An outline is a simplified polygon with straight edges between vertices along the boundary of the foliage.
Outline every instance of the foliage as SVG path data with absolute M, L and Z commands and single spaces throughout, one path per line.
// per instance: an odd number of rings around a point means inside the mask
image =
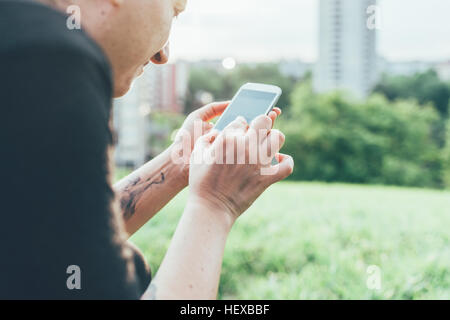
M 449 115 L 450 89 L 450 84 L 441 81 L 435 71 L 430 70 L 423 73 L 418 73 L 411 76 L 390 76 L 384 75 L 381 80 L 375 88 L 374 92 L 380 93 L 387 97 L 390 101 L 395 101 L 401 99 L 415 99 L 419 104 L 424 105 L 432 104 L 435 107 L 441 117 L 437 119 L 433 124 L 433 138 L 441 148 L 445 145 L 445 123 L 446 119 Z
M 386 96 L 389 100 L 393 101 L 399 99 L 405 99 L 414 98 L 421 104 L 426 105 L 424 104 L 432 103 L 442 116 L 448 115 L 448 111 L 450 96 L 450 85 L 440 80 L 435 71 L 431 70 L 423 73 L 418 73 L 412 76 L 384 76 L 380 82 L 375 88 L 375 92 L 381 93 Z
M 375 89 L 375 94 L 366 101 L 357 101 L 341 93 L 313 94 L 308 77 L 297 83 L 280 72 L 276 64 L 258 64 L 254 65 L 241 65 L 231 71 L 217 70 L 205 68 L 195 68 L 191 71 L 186 111 L 202 106 L 196 97 L 199 92 L 208 92 L 217 100 L 229 100 L 242 84 L 248 82 L 274 83 L 283 89 L 283 95 L 278 105 L 283 108 L 284 115 L 276 124 L 286 135 L 286 144 L 283 152 L 293 155 L 296 162 L 295 171 L 291 178 L 297 180 L 383 184 L 426 187 L 443 187 L 445 183 L 450 186 L 450 150 L 449 134 L 445 135 L 450 93 L 450 85 L 439 80 L 434 70 L 410 76 L 384 76 Z
M 448 234 L 450 198 L 449 192 L 387 187 L 306 183 L 280 183 L 271 188 L 238 220 L 231 233 L 226 247 L 219 291 L 219 298 L 224 299 L 450 299 L 450 246 Z M 145 254 L 155 275 L 164 255 L 186 202 L 187 193 L 183 192 L 136 234 L 131 238 Z M 366 285 L 368 275 L 367 269 L 372 264 L 381 268 L 381 290 L 369 290 Z
M 438 147 L 431 137 L 432 124 L 439 117 L 431 107 L 421 107 L 413 101 L 400 101 L 392 103 L 379 95 L 372 96 L 365 102 L 354 101 L 339 92 L 321 95 L 314 94 L 309 84 L 302 84 L 297 87 L 292 96 L 292 103 L 288 118 L 279 124 L 286 135 L 286 142 L 283 152 L 293 155 L 296 165 L 292 179 L 334 182 L 369 183 L 427 187 L 438 187 L 442 186 L 441 171 L 441 155 Z
M 447 130 L 446 135 L 446 145 L 442 152 L 443 165 L 444 169 L 444 178 L 445 186 L 450 189 L 450 118 L 447 122 L 447 127 L 446 125 Z

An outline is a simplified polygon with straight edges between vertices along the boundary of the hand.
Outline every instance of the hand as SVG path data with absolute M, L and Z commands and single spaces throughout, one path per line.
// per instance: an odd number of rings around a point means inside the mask
M 213 128 L 213 124 L 208 122 L 221 115 L 228 106 L 230 102 L 216 102 L 207 105 L 193 112 L 187 117 L 182 126 L 178 131 L 178 132 L 171 147 L 172 151 L 171 152 L 172 161 L 181 165 L 183 173 L 182 177 L 186 180 L 187 183 L 189 171 L 189 160 L 196 141 L 201 136 L 208 133 Z
M 230 103 L 228 100 L 224 102 L 217 102 L 209 104 L 191 113 L 186 119 L 174 140 L 175 140 L 172 149 L 174 153 L 173 158 L 177 158 L 177 157 L 184 160 L 180 162 L 183 164 L 183 171 L 187 179 L 189 172 L 189 160 L 193 149 L 198 138 L 210 132 L 214 126 L 210 121 L 217 117 L 221 116 Z M 281 109 L 275 107 L 268 115 L 272 120 L 273 123 L 277 117 L 281 115 Z
M 225 212 L 229 215 L 231 224 L 256 200 L 267 187 L 287 177 L 292 173 L 294 164 L 292 157 L 278 153 L 284 143 L 285 137 L 280 131 L 272 129 L 273 121 L 276 117 L 277 111 L 273 116 L 261 116 L 254 120 L 249 127 L 244 118 L 239 117 L 220 133 L 215 130 L 197 140 L 191 159 L 189 179 L 190 191 L 189 201 L 202 204 L 216 211 Z M 272 166 L 270 161 L 273 157 L 277 158 L 279 164 Z M 265 170 L 271 174 L 261 174 Z
M 228 106 L 230 102 L 216 102 L 207 105 L 194 111 L 187 117 L 179 131 L 175 139 L 176 143 L 180 142 L 184 135 L 189 135 L 190 139 L 190 145 L 189 149 L 191 153 L 198 138 L 203 135 L 207 133 L 212 129 L 214 125 L 208 122 L 221 115 Z

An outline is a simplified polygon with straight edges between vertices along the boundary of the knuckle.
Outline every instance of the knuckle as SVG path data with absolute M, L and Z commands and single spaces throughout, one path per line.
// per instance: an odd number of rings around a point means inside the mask
M 269 116 L 265 115 L 263 117 L 263 123 L 265 127 L 270 127 L 272 124 L 272 120 Z
M 271 126 L 272 121 L 270 117 L 266 115 L 260 115 L 253 121 L 253 125 L 257 127 L 266 127 L 270 124 Z

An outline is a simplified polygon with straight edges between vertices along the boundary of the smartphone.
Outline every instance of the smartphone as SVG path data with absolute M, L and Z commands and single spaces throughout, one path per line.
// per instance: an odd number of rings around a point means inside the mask
M 275 106 L 279 99 L 282 93 L 281 88 L 272 85 L 252 83 L 247 83 L 241 87 L 215 125 L 215 129 L 221 131 L 239 116 L 243 116 L 249 124 L 250 122 L 261 115 L 268 115 Z M 272 165 L 279 164 L 275 157 L 272 161 Z
M 215 129 L 221 131 L 230 123 L 240 116 L 244 117 L 248 123 L 249 123 L 257 117 L 264 114 L 268 115 L 270 111 L 274 108 L 282 93 L 281 88 L 271 85 L 252 83 L 247 83 L 241 87 L 215 125 Z

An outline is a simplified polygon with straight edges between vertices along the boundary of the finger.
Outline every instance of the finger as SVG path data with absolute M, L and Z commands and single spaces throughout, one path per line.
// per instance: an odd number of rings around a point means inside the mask
M 190 165 L 192 165 L 204 163 L 205 160 L 210 161 L 206 159 L 211 159 L 212 150 L 211 146 L 219 134 L 219 131 L 212 129 L 209 133 L 200 137 L 197 141 L 194 148 L 193 152 L 188 160 Z
M 209 133 L 213 128 L 214 126 L 215 125 L 209 122 L 203 122 L 202 125 L 202 133 L 205 134 Z
M 238 135 L 242 134 L 243 136 L 247 131 L 249 127 L 249 126 L 245 118 L 241 116 L 238 116 L 235 120 L 230 123 L 223 131 L 224 135 L 234 134 Z
M 210 146 L 215 140 L 219 134 L 220 133 L 218 130 L 214 129 L 213 128 L 210 132 L 200 137 L 197 141 L 196 145 L 197 145 L 202 148 L 206 148 Z
M 266 139 L 268 151 L 267 154 L 269 157 L 269 163 L 275 157 L 280 149 L 281 149 L 285 142 L 285 135 L 280 131 L 276 129 L 273 129 L 269 134 Z
M 281 109 L 277 107 L 274 107 L 270 112 L 268 115 L 272 120 L 272 128 L 274 124 L 276 119 L 278 118 L 276 117 L 279 117 L 282 113 Z
M 273 125 L 273 121 L 272 120 L 269 116 L 265 115 L 262 115 L 257 117 L 257 118 L 253 120 L 250 126 L 252 133 L 256 134 L 258 138 L 258 143 L 260 143 L 266 138 L 270 131 Z
M 260 115 L 251 122 L 250 127 L 251 127 L 256 130 L 260 130 L 263 129 L 269 130 L 271 129 L 273 124 L 272 120 L 269 116 L 265 115 Z
M 224 102 L 217 102 L 209 104 L 201 108 L 196 111 L 199 118 L 203 120 L 204 121 L 209 121 L 221 115 L 228 106 L 230 103 L 230 101 L 226 101 Z
M 271 118 L 272 122 L 273 124 L 278 116 L 278 114 L 274 111 L 270 111 L 272 112 L 269 112 L 268 116 Z
M 276 182 L 284 179 L 291 175 L 293 171 L 294 167 L 294 161 L 292 157 L 288 155 L 277 153 L 275 157 L 279 163 L 276 165 L 272 166 L 272 170 L 276 173 L 272 176 L 273 182 Z
M 246 133 L 249 127 L 246 119 L 241 116 L 239 116 L 224 129 L 218 136 L 213 145 L 214 150 L 216 159 L 222 164 L 235 164 L 237 160 L 237 154 L 238 144 L 245 147 Z
M 282 147 L 285 141 L 285 136 L 281 131 L 274 129 L 269 134 L 262 144 L 259 154 L 259 161 L 261 165 L 265 167 L 269 167 L 273 164 L 278 164 L 273 162 L 274 158 L 278 152 Z

